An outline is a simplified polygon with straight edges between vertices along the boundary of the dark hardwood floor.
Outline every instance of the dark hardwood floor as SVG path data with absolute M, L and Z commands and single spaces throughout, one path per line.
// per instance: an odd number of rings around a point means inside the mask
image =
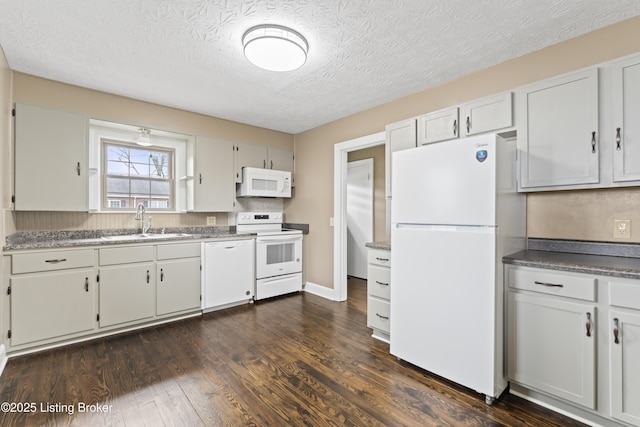
M 10 359 L 0 380 L 0 402 L 36 403 L 35 412 L 0 412 L 0 425 L 181 426 L 249 425 L 254 426 L 447 426 L 576 426 L 582 424 L 508 394 L 504 395 L 491 406 L 486 405 L 483 396 L 398 360 L 388 353 L 389 346 L 372 338 L 366 324 L 366 282 L 350 278 L 348 303 L 332 302 L 310 294 L 300 293 L 208 314 L 201 317 L 127 334 L 32 355 Z M 103 411 L 80 411 L 82 405 L 101 405 Z

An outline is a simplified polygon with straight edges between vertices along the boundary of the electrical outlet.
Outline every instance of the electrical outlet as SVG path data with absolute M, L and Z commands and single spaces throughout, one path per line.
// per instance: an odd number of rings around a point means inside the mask
M 209 216 L 207 217 L 206 218 L 206 222 L 208 226 L 211 226 L 216 225 L 216 216 Z
M 616 238 L 629 239 L 631 236 L 631 220 L 614 220 L 614 224 L 613 237 Z
M 334 217 L 330 217 L 329 220 L 329 226 L 332 227 L 334 226 Z

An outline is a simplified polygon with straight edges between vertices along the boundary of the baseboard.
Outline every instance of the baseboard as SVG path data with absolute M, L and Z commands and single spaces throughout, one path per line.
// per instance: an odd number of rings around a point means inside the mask
M 0 378 L 2 374 L 6 365 L 8 359 L 6 353 L 5 348 L 4 344 L 0 345 Z
M 338 301 L 338 297 L 337 299 L 335 289 L 330 288 L 323 286 L 307 281 L 304 287 L 304 291 L 333 301 Z

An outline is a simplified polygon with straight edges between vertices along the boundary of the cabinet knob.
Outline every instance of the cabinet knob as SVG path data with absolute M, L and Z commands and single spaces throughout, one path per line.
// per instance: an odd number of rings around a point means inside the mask
M 616 129 L 616 139 L 615 137 L 616 145 L 616 150 L 619 151 L 621 150 L 621 128 L 619 127 L 617 128 Z
M 592 153 L 596 153 L 596 133 L 594 130 L 592 133 L 591 145 L 592 149 Z
M 618 318 L 614 318 L 613 320 L 614 326 L 613 332 L 614 336 L 614 342 L 615 344 L 619 344 L 620 343 L 619 338 L 619 320 Z
M 591 337 L 591 329 L 592 327 L 591 314 L 592 313 L 588 312 L 586 314 L 587 319 L 586 326 L 586 335 L 587 337 Z

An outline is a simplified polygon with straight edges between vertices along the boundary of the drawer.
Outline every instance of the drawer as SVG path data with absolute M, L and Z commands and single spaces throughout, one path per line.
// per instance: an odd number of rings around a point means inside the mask
M 181 258 L 200 257 L 201 253 L 201 243 L 181 243 L 179 244 L 162 244 L 157 246 L 157 259 L 160 260 Z
M 374 296 L 389 300 L 390 296 L 390 268 L 373 265 L 369 265 L 368 269 L 367 288 L 367 292 L 369 296 Z
M 99 262 L 101 266 L 110 265 L 132 263 L 149 261 L 153 261 L 154 257 L 154 246 L 129 246 L 131 247 L 107 248 L 99 249 Z
M 16 274 L 32 272 L 38 272 L 87 267 L 94 267 L 94 249 L 80 249 L 78 250 L 51 251 L 15 254 L 12 255 L 12 274 Z
M 520 268 L 509 268 L 509 288 L 525 290 L 554 295 L 591 301 L 596 301 L 596 296 L 595 289 L 596 281 L 595 277 L 553 271 L 544 269 L 526 268 L 518 267 Z
M 636 309 L 640 310 L 640 282 L 619 282 L 609 281 L 609 297 L 610 305 L 621 307 Z
M 390 303 L 387 301 L 383 301 L 370 296 L 367 300 L 368 305 L 367 314 L 367 326 L 373 328 L 389 333 L 390 331 Z
M 371 264 L 383 266 L 390 267 L 391 256 L 390 251 L 383 250 L 377 249 L 368 249 L 368 263 Z

